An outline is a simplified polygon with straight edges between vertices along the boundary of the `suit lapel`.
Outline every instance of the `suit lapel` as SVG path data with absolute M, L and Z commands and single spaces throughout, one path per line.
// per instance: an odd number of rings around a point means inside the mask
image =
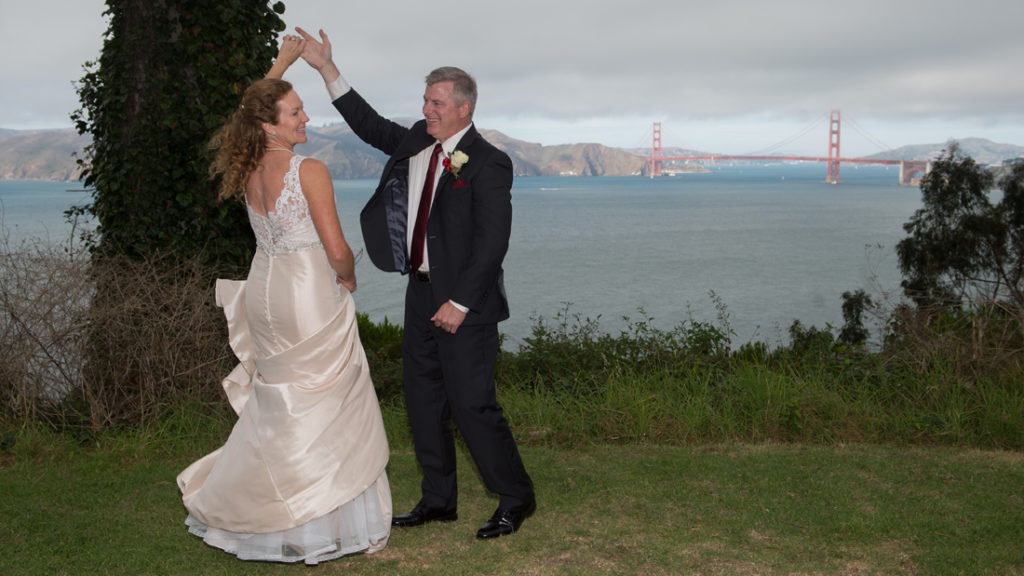
M 453 150 L 460 150 L 469 155 L 468 151 L 472 148 L 474 141 L 480 136 L 472 124 L 469 129 L 458 142 Z M 438 184 L 438 188 L 435 192 L 435 203 L 441 195 L 443 191 L 449 189 L 451 184 L 454 180 L 453 176 L 448 170 L 444 170 Z M 443 169 L 443 166 L 439 166 L 439 169 Z

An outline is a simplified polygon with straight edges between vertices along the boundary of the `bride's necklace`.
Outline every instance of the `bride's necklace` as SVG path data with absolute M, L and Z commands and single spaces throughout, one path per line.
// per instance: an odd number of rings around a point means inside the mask
M 293 153 L 293 151 L 289 149 L 277 147 L 268 147 L 264 149 L 267 151 L 285 151 Z

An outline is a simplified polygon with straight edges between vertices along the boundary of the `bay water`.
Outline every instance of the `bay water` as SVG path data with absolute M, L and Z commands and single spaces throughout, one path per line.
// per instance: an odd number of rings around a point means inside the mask
M 517 177 L 513 189 L 513 231 L 504 271 L 512 318 L 500 324 L 507 349 L 516 350 L 540 319 L 552 326 L 561 314 L 598 321 L 601 331 L 616 335 L 631 322 L 643 321 L 667 331 L 690 319 L 722 326 L 721 315 L 726 315 L 734 346 L 758 340 L 774 346 L 786 343 L 788 327 L 797 319 L 805 326 L 842 326 L 841 293 L 863 289 L 877 299 L 886 294 L 898 294 L 900 278 L 894 247 L 905 235 L 902 226 L 921 205 L 919 188 L 898 185 L 898 167 L 843 167 L 839 184 L 826 184 L 824 164 L 810 163 L 763 166 L 712 166 L 710 172 L 656 178 L 628 177 Z M 77 183 L 0 182 L 0 222 L 11 243 L 30 236 L 56 242 L 66 240 L 71 226 L 62 218 L 64 209 L 90 199 Z M 377 271 L 365 256 L 357 264 L 356 307 L 374 320 L 401 324 L 406 277 Z M 372 180 L 340 180 L 334 182 L 342 228 L 355 253 L 363 248 L 357 215 L 377 184 Z

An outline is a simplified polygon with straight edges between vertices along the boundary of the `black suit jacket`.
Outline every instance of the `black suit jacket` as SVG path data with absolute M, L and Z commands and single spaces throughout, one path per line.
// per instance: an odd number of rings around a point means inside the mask
M 508 249 L 511 230 L 511 190 L 513 174 L 511 159 L 485 139 L 471 126 L 455 148 L 469 156 L 457 179 L 449 172 L 444 172 L 438 184 L 428 222 L 426 243 L 429 256 L 432 290 L 437 308 L 449 299 L 470 309 L 463 325 L 495 323 L 508 318 L 509 312 L 503 281 L 502 262 Z M 426 123 L 422 120 L 407 128 L 382 117 L 353 89 L 333 102 L 355 134 L 365 142 L 389 155 L 378 186 L 361 213 L 361 226 L 367 252 L 373 263 L 382 270 L 410 273 L 407 247 L 409 158 L 437 142 L 426 130 Z

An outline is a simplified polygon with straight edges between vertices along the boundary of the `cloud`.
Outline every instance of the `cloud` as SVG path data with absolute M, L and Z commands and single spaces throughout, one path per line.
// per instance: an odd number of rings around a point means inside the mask
M 79 106 L 72 83 L 82 76 L 82 67 L 85 61 L 99 56 L 106 25 L 101 15 L 105 8 L 103 0 L 36 0 L 29 2 L 14 0 L 0 0 L 0 50 L 4 55 L 4 88 L 0 93 L 0 128 L 38 128 L 71 126 L 69 114 Z
M 685 134 L 684 142 L 666 144 L 737 153 L 778 143 L 837 108 L 870 133 L 893 146 L 971 136 L 1024 145 L 1024 78 L 1018 72 L 1024 57 L 1024 38 L 1017 29 L 1024 18 L 1024 4 L 1018 0 L 977 0 L 971 4 L 946 0 L 865 0 L 855 4 L 833 0 L 723 1 L 712 3 L 683 0 L 638 0 L 616 4 L 579 0 L 496 2 L 390 0 L 386 2 L 350 3 L 333 0 L 285 0 L 288 27 L 325 28 L 333 41 L 335 59 L 346 78 L 386 116 L 418 116 L 423 76 L 436 65 L 458 65 L 475 74 L 481 87 L 478 124 L 526 140 L 550 144 L 592 140 L 615 146 L 649 145 L 651 122 L 661 121 L 668 134 Z M 58 87 L 80 76 L 81 61 L 97 55 L 104 27 L 100 0 L 43 0 L 28 5 L 5 0 L 2 41 L 7 54 L 25 54 L 14 66 L 11 78 L 20 89 L 0 100 L 0 126 L 64 121 L 76 102 Z M 316 74 L 301 64 L 286 75 L 300 90 L 315 124 L 339 121 Z M 801 153 L 822 153 L 828 132 L 825 128 L 791 144 Z M 41 5 L 52 4 L 52 21 L 45 30 L 21 29 Z M 849 147 L 859 146 L 851 131 Z M 63 94 L 35 99 L 32 94 Z

